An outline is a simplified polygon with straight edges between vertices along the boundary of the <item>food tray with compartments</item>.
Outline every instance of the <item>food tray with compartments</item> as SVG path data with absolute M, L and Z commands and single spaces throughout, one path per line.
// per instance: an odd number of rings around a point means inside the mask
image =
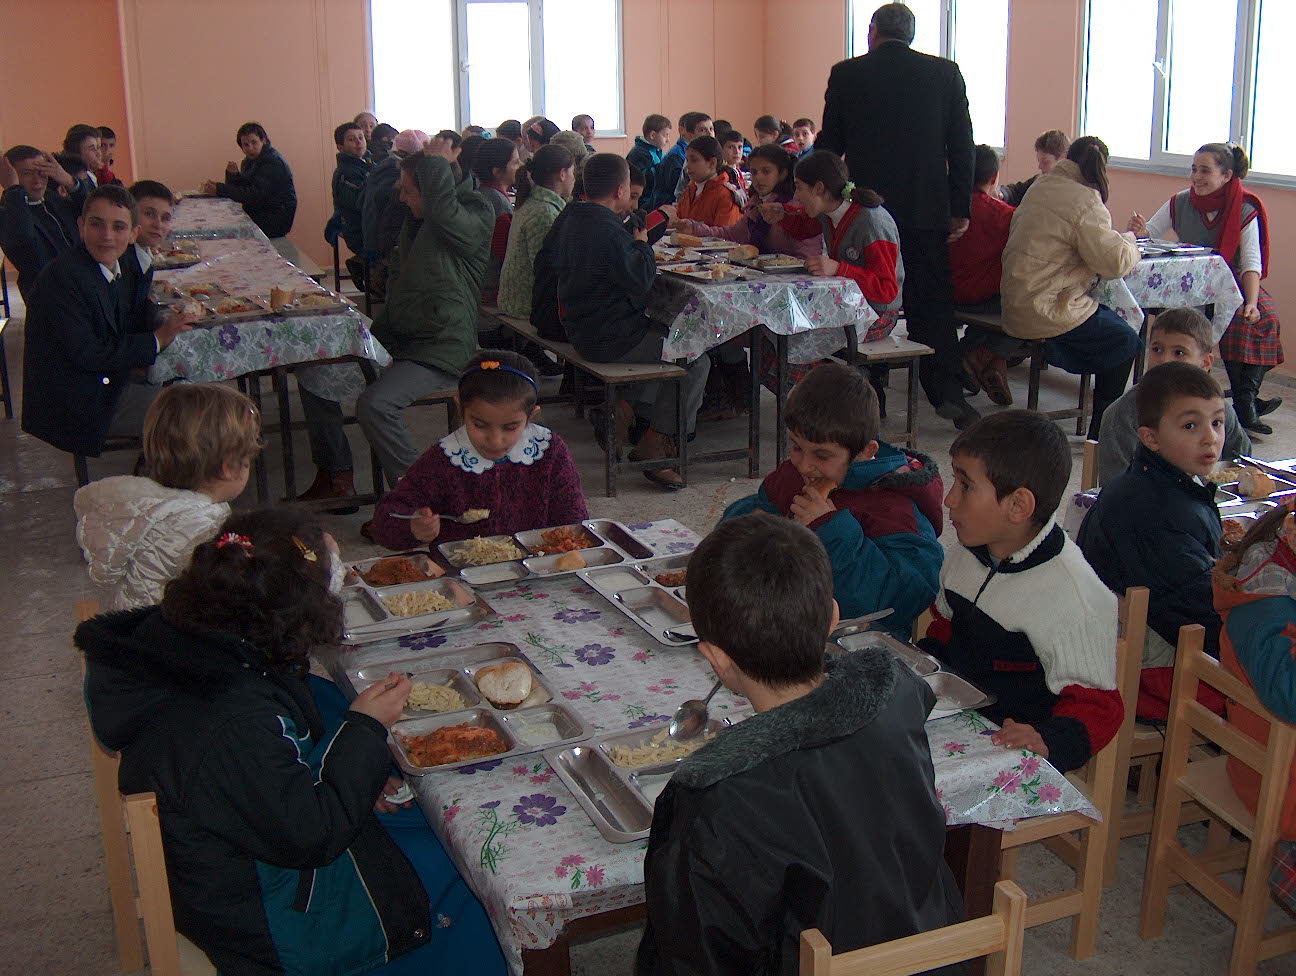
M 657 578 L 682 574 L 686 569 L 690 554 L 685 553 L 618 566 L 581 571 L 578 576 L 655 639 L 666 646 L 682 647 L 697 643 L 697 637 L 693 629 L 682 580 L 663 582 Z
M 465 556 L 472 540 L 442 543 L 436 547 L 437 561 L 446 568 L 447 573 L 475 586 L 486 586 L 505 583 L 512 584 L 535 578 L 549 579 L 574 573 L 590 567 L 609 566 L 652 556 L 652 550 L 636 539 L 623 523 L 607 519 L 591 519 L 571 525 L 524 531 L 512 534 L 480 537 L 488 541 L 511 544 L 522 557 L 474 566 L 467 565 Z M 586 566 L 572 569 L 559 569 L 555 565 L 565 552 L 542 554 L 546 548 L 555 548 L 545 542 L 545 533 L 568 528 L 587 542 L 587 547 L 578 550 Z
M 470 626 L 494 614 L 493 609 L 464 581 L 453 577 L 443 576 L 422 581 L 381 587 L 370 586 L 361 580 L 344 586 L 341 593 L 344 613 L 343 641 L 350 643 L 364 643 L 417 633 L 448 631 Z M 405 615 L 396 614 L 387 604 L 392 598 L 407 593 L 434 593 L 453 603 L 450 609 Z
M 657 247 L 667 249 L 675 249 L 686 248 L 697 251 L 727 251 L 736 246 L 736 242 L 721 238 L 709 237 L 700 238 L 700 243 L 692 244 L 677 244 L 673 242 L 671 236 L 667 236 Z
M 199 263 L 203 260 L 192 243 L 183 243 L 176 242 L 151 250 L 151 266 L 157 270 L 169 270 L 187 268 Z
M 870 647 L 885 648 L 933 688 L 938 700 L 928 717 L 927 722 L 935 721 L 963 711 L 981 708 L 993 703 L 995 699 L 957 674 L 943 670 L 938 660 L 912 644 L 900 640 L 884 632 L 868 631 L 839 638 L 835 643 L 839 648 L 848 652 Z
M 202 305 L 207 309 L 208 315 L 201 320 L 202 325 L 218 325 L 267 318 L 273 314 L 266 301 L 255 296 L 239 295 L 226 295 L 226 296 L 200 300 Z M 220 311 L 222 303 L 237 303 L 238 311 Z
M 1296 474 L 1274 465 L 1244 465 L 1260 470 L 1274 481 L 1275 490 L 1267 495 L 1259 496 L 1249 496 L 1244 493 L 1234 473 L 1241 469 L 1235 468 L 1219 472 L 1217 476 L 1228 480 L 1217 481 L 1216 502 L 1222 509 L 1230 506 L 1257 502 L 1266 499 L 1285 499 L 1296 495 Z
M 537 752 L 550 747 L 566 747 L 590 737 L 592 729 L 572 707 L 560 701 L 531 660 L 513 644 L 493 642 L 441 654 L 430 653 L 387 663 L 372 663 L 347 670 L 346 679 L 357 693 L 395 672 L 405 674 L 411 682 L 442 686 L 454 690 L 463 699 L 464 707 L 444 712 L 408 708 L 391 728 L 388 741 L 398 765 L 405 773 L 415 776 L 456 769 L 463 766 Z M 504 751 L 431 766 L 416 765 L 410 758 L 406 740 L 446 727 L 465 724 L 494 731 L 508 748 Z M 532 673 L 532 695 L 515 707 L 494 705 L 477 687 L 476 676 L 483 668 L 511 661 L 523 663 Z
M 680 248 L 663 245 L 658 245 L 654 250 L 654 258 L 657 265 L 676 263 L 699 262 L 702 258 L 702 253 L 692 248 Z
M 344 297 L 316 286 L 297 294 L 291 303 L 272 309 L 274 315 L 290 317 L 324 314 L 337 314 L 355 310 L 356 306 Z M 270 308 L 270 295 L 261 295 L 257 297 Z
M 613 750 L 620 746 L 633 748 L 645 746 L 668 728 L 665 724 L 653 727 L 621 733 L 600 735 L 574 746 L 557 746 L 544 751 L 543 756 L 571 792 L 605 839 L 612 843 L 628 843 L 648 837 L 656 801 L 684 756 L 633 768 L 619 766 L 613 759 Z M 720 719 L 710 718 L 705 729 L 709 737 L 751 716 L 750 709 Z
M 940 661 L 909 643 L 904 642 L 882 631 L 867 631 L 842 637 L 834 642 L 839 649 L 849 652 L 866 648 L 882 648 L 887 650 L 921 678 L 941 670 Z
M 806 272 L 806 266 L 803 258 L 791 255 L 773 254 L 762 254 L 752 258 L 744 258 L 732 259 L 733 263 L 758 270 L 767 274 Z
M 715 282 L 753 280 L 764 276 L 763 271 L 726 261 L 709 263 L 691 262 L 676 264 L 662 264 L 657 267 L 659 272 L 702 282 Z

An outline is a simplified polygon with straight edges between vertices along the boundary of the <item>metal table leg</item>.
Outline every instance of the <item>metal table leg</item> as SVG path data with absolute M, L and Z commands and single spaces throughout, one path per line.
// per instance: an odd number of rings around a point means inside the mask
M 604 419 L 604 436 L 607 449 L 605 453 L 605 486 L 608 498 L 616 498 L 617 455 L 615 411 L 618 388 L 615 384 L 606 384 L 605 388 Z M 581 396 L 578 389 L 577 396 Z
M 753 480 L 759 477 L 761 457 L 761 387 L 759 365 L 757 352 L 759 339 L 753 339 L 751 348 L 750 389 L 748 444 L 749 451 L 748 464 L 748 477 Z
M 675 387 L 677 403 L 677 432 L 678 444 L 677 451 L 680 477 L 687 485 L 688 449 L 688 419 L 685 409 L 685 377 L 680 377 L 675 380 Z
M 260 505 L 270 505 L 267 465 L 264 452 L 259 452 L 254 464 L 257 500 Z M 251 374 L 246 377 L 247 386 L 246 391 L 252 400 L 259 414 L 264 418 L 259 374 Z
M 297 498 L 291 410 L 291 400 L 288 387 L 287 368 L 277 367 L 272 375 L 272 382 L 278 401 L 281 448 L 283 456 L 285 499 L 290 500 Z
M 784 424 L 784 416 L 788 391 L 787 359 L 788 353 L 788 336 L 776 335 L 766 329 L 766 334 L 770 337 L 775 351 L 776 421 L 776 447 L 775 466 L 780 465 L 787 456 L 787 433 Z
M 918 377 L 920 358 L 915 356 L 909 362 L 906 401 L 906 422 L 905 439 L 907 446 L 911 449 L 917 449 L 916 416 L 918 405 Z

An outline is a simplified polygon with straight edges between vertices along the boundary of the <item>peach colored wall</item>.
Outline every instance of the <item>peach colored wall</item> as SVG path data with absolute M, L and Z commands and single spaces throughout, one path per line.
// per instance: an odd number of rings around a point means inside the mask
M 130 182 L 129 139 L 119 48 L 119 34 L 116 4 L 107 0 L 0 0 L 0 22 L 8 33 L 0 45 L 0 148 L 24 142 L 49 151 L 60 150 L 65 132 L 72 124 L 110 125 L 118 134 L 116 174 L 125 181 Z M 49 44 L 21 40 L 29 27 L 39 27 Z M 57 37 L 57 57 L 52 43 Z
M 825 89 L 831 66 L 846 57 L 847 43 L 846 0 L 767 0 L 765 13 L 766 31 L 764 51 L 766 106 L 758 114 L 772 113 L 790 123 L 802 115 L 814 119 L 817 125 L 822 123 Z M 755 115 L 743 123 L 750 128 Z
M 138 172 L 162 180 L 175 189 L 193 189 L 204 179 L 221 179 L 227 161 L 243 158 L 234 141 L 237 127 L 248 120 L 260 121 L 293 170 L 299 204 L 291 239 L 324 266 L 331 265 L 331 251 L 322 239 L 322 229 L 332 211 L 330 182 L 335 163 L 332 128 L 366 107 L 370 85 L 365 4 L 352 0 L 186 0 L 182 10 L 171 0 L 119 0 L 125 26 L 123 52 Z M 202 43 L 178 43 L 177 19 L 188 25 L 183 32 L 202 31 Z

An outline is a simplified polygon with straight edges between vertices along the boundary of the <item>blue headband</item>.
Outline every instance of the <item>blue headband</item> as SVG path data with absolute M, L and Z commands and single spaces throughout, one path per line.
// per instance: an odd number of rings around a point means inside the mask
M 534 378 L 522 370 L 503 364 L 496 360 L 486 360 L 467 370 L 466 375 L 476 372 L 497 371 L 505 371 L 521 377 L 533 386 L 539 396 L 538 386 Z

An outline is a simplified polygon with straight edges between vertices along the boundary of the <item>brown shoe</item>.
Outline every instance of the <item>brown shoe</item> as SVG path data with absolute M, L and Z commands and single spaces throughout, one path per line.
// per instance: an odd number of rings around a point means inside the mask
M 649 428 L 645 433 L 637 449 L 638 459 L 648 461 L 658 458 L 673 458 L 679 455 L 675 439 Z M 644 472 L 646 478 L 659 487 L 674 491 L 686 487 L 686 483 L 677 470 L 664 463 L 661 468 Z
M 334 496 L 332 490 L 332 478 L 331 473 L 323 469 L 317 469 L 317 473 L 311 485 L 301 494 L 294 499 L 299 502 L 305 502 L 323 500 Z
M 1007 361 L 1001 358 L 993 357 L 980 374 L 979 380 L 987 395 L 994 404 L 1001 406 L 1011 406 L 1014 402 L 1007 374 Z
M 335 498 L 348 498 L 356 495 L 353 471 L 329 472 L 319 469 L 313 484 L 295 500 L 299 502 L 325 501 Z M 329 514 L 342 515 L 358 512 L 358 506 L 353 505 L 324 510 Z
M 362 538 L 369 542 L 374 542 L 373 530 L 374 520 L 370 519 L 362 524 L 359 531 Z

